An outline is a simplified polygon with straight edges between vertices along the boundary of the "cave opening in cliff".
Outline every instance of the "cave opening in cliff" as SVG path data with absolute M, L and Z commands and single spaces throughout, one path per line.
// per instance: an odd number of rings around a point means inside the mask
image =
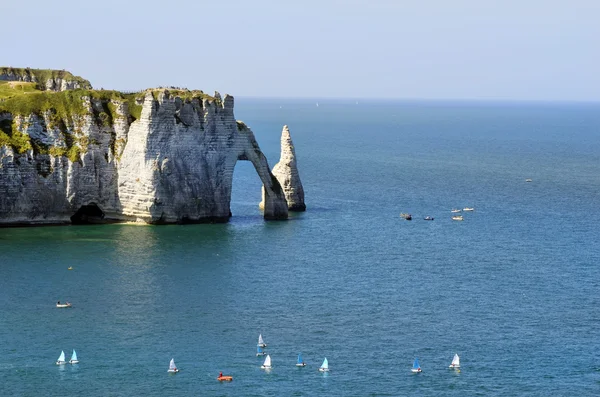
M 233 175 L 230 211 L 234 217 L 262 217 L 262 213 L 259 207 L 262 198 L 261 196 L 262 182 L 252 162 L 241 159 L 236 162 Z
M 72 225 L 73 224 L 79 225 L 84 224 L 91 224 L 104 223 L 104 213 L 97 204 L 92 202 L 91 204 L 81 206 L 75 214 L 70 217 Z

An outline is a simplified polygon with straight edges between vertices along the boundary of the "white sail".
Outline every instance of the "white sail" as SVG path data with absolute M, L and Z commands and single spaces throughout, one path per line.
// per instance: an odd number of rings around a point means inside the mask
M 327 358 L 325 358 L 320 368 L 319 367 L 319 371 L 324 372 L 329 371 L 328 362 Z
M 459 354 L 455 354 L 451 364 L 450 367 L 451 368 L 459 368 L 460 366 L 460 359 L 458 355 Z
M 174 359 L 172 358 L 169 365 L 169 369 L 172 370 L 176 369 L 176 366 L 174 362 Z
M 65 358 L 65 356 L 64 351 L 61 351 L 61 353 L 56 363 L 57 365 L 64 364 L 66 363 Z
M 263 364 L 262 368 L 270 368 L 272 367 L 271 363 L 271 359 L 270 355 L 267 355 Z
M 69 363 L 74 364 L 80 363 L 79 362 L 75 351 L 73 348 L 73 352 L 70 360 Z
M 264 347 L 268 346 L 264 343 L 263 337 L 262 339 L 262 334 L 259 334 L 259 336 L 257 346 L 260 347 Z

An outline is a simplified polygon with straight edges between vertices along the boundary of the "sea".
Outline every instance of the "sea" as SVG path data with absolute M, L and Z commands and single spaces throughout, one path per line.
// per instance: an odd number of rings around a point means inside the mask
M 306 196 L 307 212 L 293 213 L 287 221 L 265 222 L 258 207 L 262 185 L 250 162 L 241 161 L 236 165 L 231 206 L 233 216 L 228 224 L 152 226 L 118 225 L 0 228 L 0 396 L 600 396 L 600 103 L 516 102 L 236 98 L 236 117 L 250 125 L 271 167 L 279 160 L 281 127 L 289 125 Z M 274 366 L 269 372 L 260 368 L 265 357 L 256 357 L 256 343 L 261 333 Z M 68 359 L 75 348 L 80 364 L 59 366 L 54 364 L 62 350 Z M 451 209 L 474 208 L 462 213 L 463 221 L 453 221 Z M 455 353 L 461 357 L 461 370 L 448 369 Z M 180 371 L 174 376 L 166 372 L 172 357 Z M 72 309 L 56 309 L 58 300 L 72 302 Z M 413 361 L 418 357 L 423 372 L 411 373 Z M 297 354 L 302 353 L 306 367 L 295 367 Z M 234 377 L 232 382 L 218 382 L 218 373 Z M 326 357 L 330 372 L 317 371 Z M 410 212 L 410 222 L 399 216 Z

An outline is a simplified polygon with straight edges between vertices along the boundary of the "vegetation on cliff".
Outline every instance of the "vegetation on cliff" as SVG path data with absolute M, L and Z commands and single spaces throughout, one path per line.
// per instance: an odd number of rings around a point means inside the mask
M 79 83 L 80 87 L 86 89 L 91 89 L 92 87 L 89 81 L 64 70 L 40 69 L 22 68 L 4 67 L 0 67 L 0 76 L 13 76 L 22 80 L 36 83 L 38 89 L 42 90 L 46 89 L 45 83 L 50 80 L 54 80 L 61 79 L 67 81 Z
M 10 81 L 0 80 L 0 146 L 10 145 L 16 152 L 21 154 L 32 149 L 37 154 L 50 154 L 54 156 L 66 156 L 72 161 L 78 161 L 81 152 L 86 152 L 89 139 L 80 133 L 81 124 L 85 116 L 92 116 L 99 127 L 106 127 L 114 135 L 111 127 L 116 119 L 125 119 L 129 124 L 140 118 L 145 91 L 126 93 L 113 90 L 95 90 L 86 88 L 60 91 L 48 91 L 36 83 L 58 77 L 70 80 L 78 79 L 91 87 L 87 81 L 64 71 L 57 71 L 34 69 L 0 68 L 0 76 L 35 76 L 36 82 Z M 45 145 L 19 130 L 15 118 L 20 117 L 26 119 L 33 115 L 45 120 L 45 128 L 58 129 L 63 136 L 66 147 Z M 190 90 L 172 87 L 151 89 L 152 96 L 156 100 L 162 91 L 168 90 L 170 97 L 180 97 L 183 101 L 200 100 L 208 100 L 221 104 L 220 98 L 208 95 L 199 90 Z M 119 113 L 119 106 L 126 104 Z M 114 155 L 114 145 L 111 145 Z

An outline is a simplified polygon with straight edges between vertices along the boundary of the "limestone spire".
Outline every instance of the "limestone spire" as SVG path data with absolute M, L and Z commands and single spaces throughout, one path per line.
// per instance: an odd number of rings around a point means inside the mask
M 304 190 L 299 175 L 297 167 L 295 151 L 288 126 L 286 124 L 283 128 L 281 138 L 281 153 L 279 162 L 274 167 L 272 172 L 279 182 L 284 192 L 287 202 L 289 211 L 305 211 L 306 207 L 304 200 Z M 261 208 L 264 202 L 264 186 L 263 188 L 263 200 L 261 203 Z

